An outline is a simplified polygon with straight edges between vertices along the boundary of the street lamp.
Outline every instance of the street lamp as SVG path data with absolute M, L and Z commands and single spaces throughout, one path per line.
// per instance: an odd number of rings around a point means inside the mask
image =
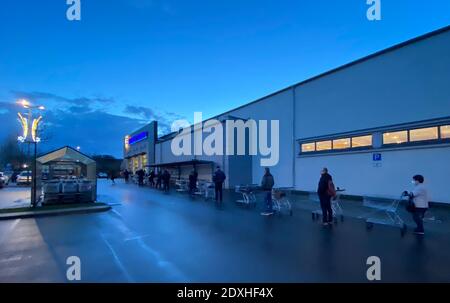
M 45 109 L 45 107 L 41 105 L 33 105 L 28 101 L 23 99 L 16 102 L 24 108 L 28 110 L 25 118 L 20 112 L 18 113 L 19 121 L 22 126 L 23 131 L 22 135 L 18 137 L 18 140 L 23 143 L 28 143 L 28 154 L 30 154 L 30 144 L 34 144 L 34 155 L 32 169 L 33 174 L 32 178 L 33 186 L 32 184 L 31 200 L 32 206 L 35 207 L 37 203 L 36 194 L 36 174 L 37 143 L 42 140 L 37 136 L 37 132 L 40 122 L 42 121 L 42 117 L 40 114 L 38 118 L 33 118 L 33 110 L 39 110 L 41 111 Z

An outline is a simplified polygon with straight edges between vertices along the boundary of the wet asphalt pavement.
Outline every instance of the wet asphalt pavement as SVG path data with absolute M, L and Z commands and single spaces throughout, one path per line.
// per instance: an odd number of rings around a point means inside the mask
M 288 215 L 265 217 L 260 215 L 263 205 L 247 209 L 234 205 L 232 194 L 228 194 L 223 210 L 216 208 L 213 202 L 197 198 L 193 200 L 182 194 L 173 192 L 169 195 L 147 188 L 139 188 L 132 184 L 119 183 L 114 186 L 102 179 L 99 183 L 99 200 L 114 205 L 110 212 L 30 219 L 0 221 L 0 282 L 66 282 L 66 258 L 77 255 L 81 260 L 81 282 L 366 282 L 366 261 L 369 256 L 380 256 L 382 282 L 450 282 L 450 239 L 447 233 L 430 232 L 423 238 L 409 233 L 402 238 L 398 229 L 387 226 L 377 226 L 371 231 L 366 230 L 364 221 L 350 218 L 332 227 L 325 227 L 311 220 L 311 212 L 295 207 L 293 217 Z

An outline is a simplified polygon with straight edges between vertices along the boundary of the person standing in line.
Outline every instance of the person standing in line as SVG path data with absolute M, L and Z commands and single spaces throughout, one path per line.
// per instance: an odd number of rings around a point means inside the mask
M 194 170 L 190 173 L 189 178 L 189 193 L 192 197 L 193 196 L 197 187 L 198 173 Z
M 326 226 L 332 224 L 333 220 L 333 214 L 331 204 L 331 200 L 335 195 L 334 185 L 332 180 L 332 176 L 328 172 L 328 168 L 323 168 L 321 172 L 321 176 L 319 181 L 318 188 L 317 192 L 319 197 L 322 213 L 323 225 Z
M 223 201 L 223 184 L 226 179 L 226 175 L 225 174 L 220 168 L 220 166 L 217 166 L 216 170 L 213 177 L 213 181 L 215 185 L 215 200 L 218 205 L 221 206 Z
M 110 178 L 112 182 L 112 186 L 113 185 L 117 184 L 115 182 L 115 175 L 114 171 L 110 171 Z
M 266 210 L 266 211 L 261 213 L 261 215 L 265 215 L 268 216 L 273 214 L 274 213 L 273 209 L 272 192 L 273 187 L 275 183 L 274 180 L 273 176 L 270 172 L 270 168 L 266 167 L 265 172 L 262 179 L 261 186 L 261 187 L 265 194 Z
M 157 174 L 156 177 L 157 178 L 156 185 L 156 189 L 161 189 L 162 185 L 162 173 L 161 169 L 159 169 Z
M 163 186 L 163 188 L 164 192 L 168 193 L 170 189 L 170 180 L 171 176 L 168 170 L 165 170 L 162 176 Z
M 153 187 L 151 188 L 155 187 L 155 181 L 154 183 L 155 174 L 153 170 L 152 169 L 149 175 L 149 183 L 150 187 Z
M 424 235 L 424 228 L 423 221 L 425 214 L 429 207 L 429 194 L 427 189 L 424 183 L 424 177 L 421 175 L 414 175 L 412 182 L 415 188 L 409 194 L 410 198 L 412 199 L 413 205 L 412 209 L 410 210 L 412 213 L 413 219 L 418 227 L 414 231 L 414 233 L 420 235 Z
M 129 178 L 130 174 L 128 170 L 126 168 L 125 171 L 123 173 L 124 178 L 126 183 L 130 182 L 129 181 Z
M 138 184 L 139 186 L 143 186 L 144 184 L 144 179 L 145 173 L 143 169 L 139 169 L 137 172 L 138 178 Z

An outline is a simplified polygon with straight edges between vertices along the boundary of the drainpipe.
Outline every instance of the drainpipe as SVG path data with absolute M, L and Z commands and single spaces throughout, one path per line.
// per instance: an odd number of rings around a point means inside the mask
M 292 149 L 293 155 L 292 176 L 292 185 L 295 190 L 296 184 L 296 133 L 295 135 L 296 129 L 296 88 L 295 85 L 292 89 L 293 97 L 293 116 L 292 131 L 292 135 L 293 151 Z

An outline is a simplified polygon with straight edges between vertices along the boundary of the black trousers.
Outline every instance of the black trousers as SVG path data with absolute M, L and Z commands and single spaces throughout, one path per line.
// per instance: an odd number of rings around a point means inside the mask
M 223 183 L 215 183 L 215 198 L 216 202 L 222 202 L 223 200 Z
M 331 206 L 331 197 L 327 195 L 319 195 L 320 203 L 322 210 L 322 218 L 324 223 L 327 223 L 332 222 L 333 218 L 333 214 Z
M 424 232 L 423 220 L 424 218 L 425 213 L 427 210 L 427 208 L 417 208 L 417 206 L 414 210 L 413 215 L 413 219 L 415 222 L 417 226 L 417 231 L 420 232 Z
M 166 192 L 170 191 L 169 190 L 169 182 L 163 182 L 163 190 Z

